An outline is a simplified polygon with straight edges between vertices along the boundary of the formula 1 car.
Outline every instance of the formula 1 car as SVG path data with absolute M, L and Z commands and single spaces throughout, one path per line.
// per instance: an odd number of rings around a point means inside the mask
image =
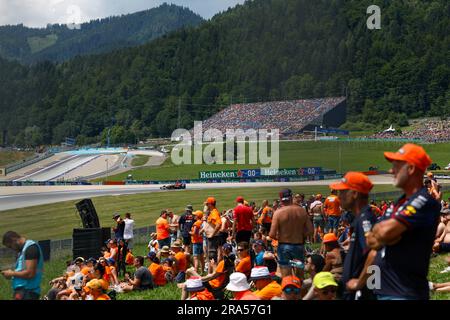
M 186 189 L 186 184 L 182 183 L 178 183 L 180 184 L 164 185 L 161 187 L 159 188 L 162 190 L 175 190 Z

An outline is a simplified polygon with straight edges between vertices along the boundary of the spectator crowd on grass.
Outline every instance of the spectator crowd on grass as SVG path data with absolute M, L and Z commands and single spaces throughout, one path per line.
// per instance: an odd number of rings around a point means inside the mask
M 401 139 L 416 140 L 435 143 L 438 142 L 443 142 L 450 141 L 450 119 L 444 120 L 437 120 L 425 119 L 427 120 L 420 121 L 413 123 L 408 131 L 382 131 L 367 137 L 367 138 L 382 139 Z
M 431 291 L 450 292 L 450 283 L 431 283 L 427 279 L 430 257 L 450 252 L 450 198 L 444 200 L 438 180 L 430 173 L 424 174 L 431 160 L 422 147 L 412 144 L 406 144 L 396 152 L 385 152 L 384 157 L 391 162 L 394 185 L 403 191 L 405 195 L 394 201 L 370 201 L 369 196 L 373 186 L 368 176 L 358 172 L 348 172 L 341 181 L 330 185 L 330 195 L 315 194 L 307 196 L 284 189 L 273 199 L 268 199 L 259 204 L 238 195 L 234 208 L 220 209 L 220 199 L 209 195 L 202 204 L 188 204 L 183 213 L 178 215 L 169 209 L 162 210 L 156 223 L 156 232 L 150 234 L 146 256 L 133 255 L 132 234 L 127 227 L 135 223 L 124 223 L 119 214 L 114 214 L 114 239 L 108 240 L 99 259 L 80 257 L 68 262 L 67 269 L 62 276 L 51 281 L 52 289 L 45 294 L 46 299 L 67 300 L 113 300 L 117 293 L 124 294 L 133 291 L 152 290 L 175 282 L 181 300 L 335 300 L 383 300 L 428 299 Z M 374 265 L 379 266 L 381 287 L 371 287 L 369 268 Z M 3 242 L 7 247 L 19 249 L 26 239 L 17 240 L 14 235 L 5 235 Z M 13 277 L 13 271 L 2 271 L 5 277 Z M 450 259 L 449 264 L 442 272 L 450 272 Z M 132 219 L 128 213 L 126 219 Z

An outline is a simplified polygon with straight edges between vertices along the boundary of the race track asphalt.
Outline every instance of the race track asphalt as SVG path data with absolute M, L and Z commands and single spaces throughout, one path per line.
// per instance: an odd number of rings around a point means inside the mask
M 90 185 L 86 186 L 33 186 L 11 187 L 0 187 L 0 211 L 33 206 L 94 197 L 143 193 L 158 192 L 183 192 L 179 190 L 163 191 L 159 190 L 162 185 L 131 185 L 113 186 Z M 238 183 L 195 183 L 187 185 L 186 190 L 203 190 L 216 188 L 238 188 L 261 187 L 307 186 L 314 186 L 327 185 L 337 180 L 321 180 L 319 181 L 289 182 L 260 182 Z M 374 184 L 388 185 L 392 183 L 392 177 L 388 175 L 372 176 L 371 179 Z

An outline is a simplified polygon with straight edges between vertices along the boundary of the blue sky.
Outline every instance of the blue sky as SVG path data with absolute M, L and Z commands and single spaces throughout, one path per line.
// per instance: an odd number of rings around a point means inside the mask
M 44 27 L 49 23 L 79 23 L 88 21 L 92 19 L 102 18 L 113 15 L 117 15 L 130 13 L 156 7 L 166 2 L 188 7 L 193 11 L 208 19 L 214 15 L 238 4 L 242 4 L 245 0 L 154 0 L 0 0 L 0 25 L 4 25 L 9 24 L 13 25 L 22 23 L 27 26 L 32 27 Z

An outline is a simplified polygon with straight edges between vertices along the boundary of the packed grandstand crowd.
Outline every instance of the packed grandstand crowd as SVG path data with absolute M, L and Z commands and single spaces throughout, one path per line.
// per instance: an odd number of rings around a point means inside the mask
M 181 300 L 376 300 L 396 300 L 429 299 L 430 291 L 450 292 L 450 283 L 433 283 L 428 281 L 428 268 L 432 256 L 450 252 L 450 198 L 443 199 L 442 187 L 431 172 L 425 174 L 431 160 L 422 147 L 412 144 L 406 144 L 396 152 L 385 152 L 385 158 L 391 162 L 394 184 L 405 193 L 396 201 L 369 201 L 373 184 L 367 176 L 359 172 L 348 172 L 340 182 L 330 184 L 330 195 L 324 197 L 320 194 L 308 196 L 293 193 L 290 189 L 283 189 L 273 201 L 265 200 L 259 205 L 240 196 L 236 198 L 236 207 L 220 211 L 220 200 L 209 196 L 203 204 L 187 205 L 184 212 L 178 215 L 165 208 L 155 222 L 157 231 L 151 234 L 145 256 L 135 254 L 133 239 L 134 221 L 128 212 L 123 220 L 119 213 L 114 213 L 114 236 L 105 243 L 100 258 L 80 257 L 67 262 L 67 268 L 61 276 L 51 281 L 52 288 L 45 295 L 46 300 L 114 300 L 117 294 L 154 289 L 175 282 Z M 41 281 L 43 263 L 34 242 L 10 230 L 3 236 L 3 245 L 20 252 L 16 270 L 6 270 L 1 273 L 7 278 L 17 277 L 13 281 L 15 298 L 39 298 L 41 291 L 33 287 Z M 38 259 L 38 270 L 32 281 L 18 278 L 21 268 L 28 259 Z M 377 265 L 381 271 L 381 285 L 372 287 L 369 281 L 369 267 Z M 450 272 L 450 258 L 447 266 L 441 273 Z M 28 284 L 34 288 L 21 288 Z
M 281 134 L 293 132 L 299 132 L 307 125 L 324 114 L 332 109 L 345 100 L 342 96 L 334 98 L 330 98 L 303 100 L 264 102 L 262 103 L 248 103 L 232 105 L 211 117 L 203 122 L 203 130 L 226 128 L 232 130 L 241 129 L 245 130 L 252 129 L 280 129 Z
M 392 131 L 384 131 L 374 134 L 366 138 L 379 139 L 403 139 L 423 141 L 430 142 L 441 142 L 450 141 L 450 120 L 426 120 L 424 121 L 417 122 L 411 125 L 411 129 L 407 131 L 398 132 Z

